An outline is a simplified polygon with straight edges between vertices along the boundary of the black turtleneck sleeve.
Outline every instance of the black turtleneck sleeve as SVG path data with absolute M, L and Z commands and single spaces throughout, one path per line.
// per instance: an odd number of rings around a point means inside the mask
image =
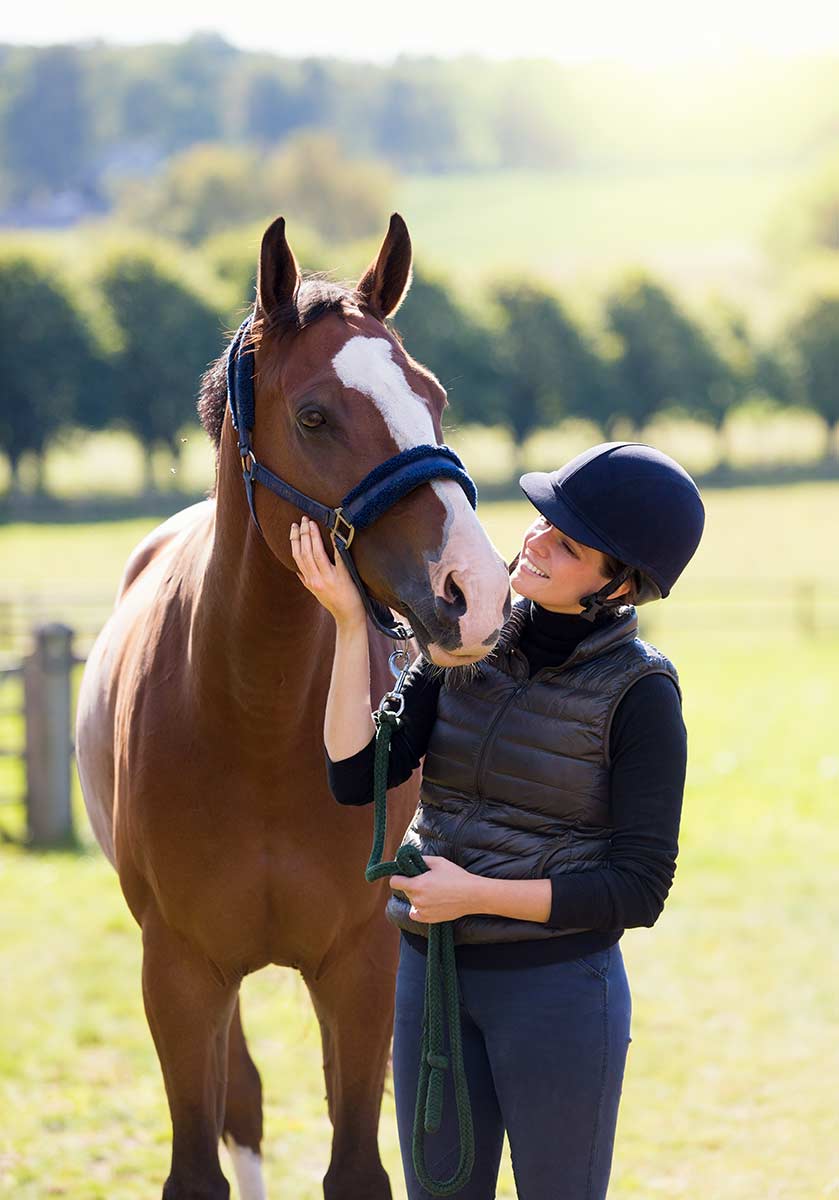
M 654 924 L 662 910 L 675 874 L 687 755 L 687 738 L 678 691 L 669 676 L 657 674 L 643 677 L 628 690 L 615 713 L 611 733 L 610 803 L 613 829 L 608 867 L 552 876 L 552 902 L 548 925 L 555 928 L 569 927 L 607 932 Z

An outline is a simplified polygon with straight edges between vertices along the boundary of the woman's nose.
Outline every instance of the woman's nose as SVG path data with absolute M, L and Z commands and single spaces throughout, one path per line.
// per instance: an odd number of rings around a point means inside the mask
M 547 553 L 550 539 L 551 530 L 536 530 L 528 540 L 527 546 L 544 555 Z

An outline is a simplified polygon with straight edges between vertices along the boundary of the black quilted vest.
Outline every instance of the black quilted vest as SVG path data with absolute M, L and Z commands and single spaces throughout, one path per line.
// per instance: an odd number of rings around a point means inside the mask
M 613 715 L 623 695 L 641 676 L 665 673 L 679 686 L 676 668 L 659 650 L 638 638 L 636 608 L 623 605 L 591 631 L 561 665 L 542 669 L 529 679 L 527 662 L 517 644 L 531 601 L 523 599 L 516 604 L 493 653 L 469 674 L 467 669 L 447 673 L 439 695 L 438 712 L 425 759 L 419 805 L 403 841 L 417 845 L 423 854 L 441 855 L 477 874 L 506 879 L 527 879 L 603 867 L 609 860 L 611 827 L 609 801 L 609 736 Z M 455 921 L 455 943 L 503 942 L 551 938 L 582 932 L 579 928 L 555 929 L 543 924 L 492 915 L 471 914 Z M 400 891 L 391 894 L 386 916 L 401 929 L 427 936 L 428 926 L 409 919 L 409 903 Z

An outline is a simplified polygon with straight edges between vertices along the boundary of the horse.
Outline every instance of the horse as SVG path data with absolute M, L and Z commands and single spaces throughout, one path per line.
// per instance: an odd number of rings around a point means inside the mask
M 305 982 L 320 1026 L 328 1111 L 333 1130 L 330 1161 L 322 1182 L 325 1200 L 387 1200 L 393 1194 L 379 1155 L 377 1131 L 391 1036 L 398 934 L 384 916 L 388 883 L 366 884 L 364 866 L 373 830 L 369 810 L 339 807 L 327 790 L 322 725 L 334 646 L 334 622 L 298 578 L 290 550 L 289 527 L 301 517 L 293 502 L 264 488 L 242 487 L 254 473 L 228 409 L 227 356 L 223 355 L 204 373 L 197 406 L 216 448 L 215 484 L 206 498 L 168 518 L 135 548 L 124 569 L 114 607 L 90 653 L 79 694 L 76 737 L 78 772 L 93 832 L 116 871 L 126 902 L 142 932 L 142 988 L 145 1010 L 162 1071 L 172 1123 L 172 1155 L 163 1200 L 223 1200 L 231 1194 L 218 1157 L 222 1137 L 230 1151 L 242 1200 L 263 1198 L 261 1081 L 244 1037 L 238 995 L 243 977 L 272 963 L 298 970 Z M 439 445 L 446 393 L 434 374 L 413 360 L 387 322 L 410 287 L 412 251 L 406 223 L 394 213 L 380 250 L 354 287 L 300 273 L 280 216 L 263 233 L 249 338 L 255 389 L 252 456 L 307 495 L 331 506 L 378 465 L 419 445 Z M 456 479 L 425 480 L 354 536 L 352 555 L 358 575 L 379 605 L 410 620 L 423 653 L 444 668 L 476 661 L 490 651 L 510 610 L 508 571 Z M 389 794 L 391 858 L 417 803 L 417 776 Z M 371 688 L 378 697 L 388 684 L 388 641 L 371 621 Z

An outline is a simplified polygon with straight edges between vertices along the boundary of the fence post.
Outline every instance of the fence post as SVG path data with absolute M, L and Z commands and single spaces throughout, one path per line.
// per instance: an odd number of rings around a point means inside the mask
M 34 651 L 23 661 L 26 736 L 27 816 L 29 845 L 42 846 L 73 842 L 74 837 L 71 806 L 71 670 L 73 662 L 73 630 L 59 622 L 36 627 Z

